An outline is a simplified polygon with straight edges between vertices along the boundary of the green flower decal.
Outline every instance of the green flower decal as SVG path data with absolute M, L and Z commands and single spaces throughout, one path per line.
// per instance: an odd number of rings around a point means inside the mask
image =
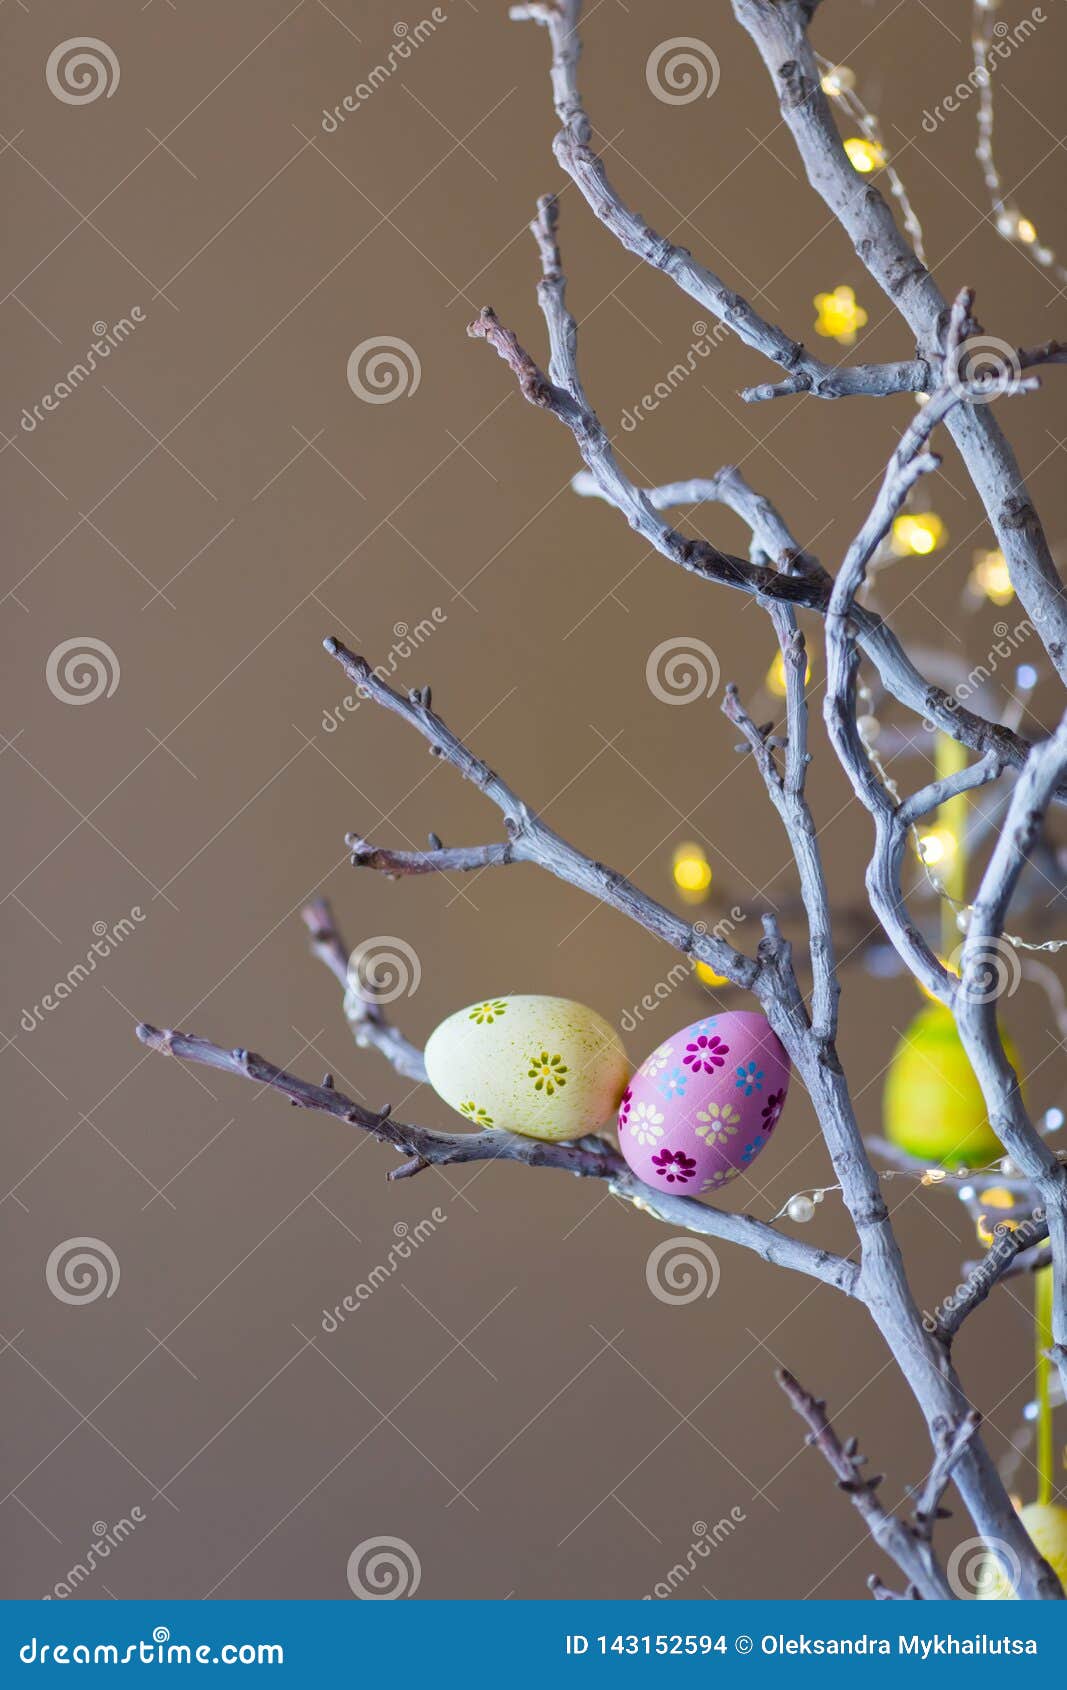
M 479 1025 L 492 1023 L 504 1015 L 508 1006 L 504 1000 L 490 1000 L 475 1006 L 469 1013 L 469 1019 Z
M 493 1119 L 484 1109 L 471 1100 L 460 1103 L 459 1112 L 470 1119 L 477 1125 L 481 1127 L 493 1127 Z
M 540 1053 L 529 1058 L 530 1064 L 527 1076 L 534 1080 L 534 1089 L 545 1092 L 548 1096 L 554 1095 L 555 1091 L 565 1086 L 568 1069 L 558 1054 L 551 1055 L 543 1049 Z

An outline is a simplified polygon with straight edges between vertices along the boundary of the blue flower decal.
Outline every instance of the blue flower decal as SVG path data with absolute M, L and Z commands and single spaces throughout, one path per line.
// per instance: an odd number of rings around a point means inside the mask
M 742 1161 L 747 1164 L 751 1162 L 759 1152 L 766 1141 L 761 1138 L 756 1138 L 745 1145 L 742 1151 Z
M 664 1073 L 657 1082 L 657 1087 L 662 1096 L 668 1099 L 684 1096 L 689 1078 L 688 1072 L 680 1066 L 676 1066 L 668 1072 Z
M 694 1025 L 690 1030 L 691 1036 L 707 1035 L 717 1024 L 718 1020 L 718 1016 L 713 1016 L 704 1019 Z
M 762 1069 L 758 1069 L 754 1061 L 740 1067 L 736 1070 L 737 1076 L 736 1085 L 738 1089 L 742 1089 L 746 1096 L 752 1095 L 753 1091 L 762 1091 L 762 1084 L 764 1076 Z

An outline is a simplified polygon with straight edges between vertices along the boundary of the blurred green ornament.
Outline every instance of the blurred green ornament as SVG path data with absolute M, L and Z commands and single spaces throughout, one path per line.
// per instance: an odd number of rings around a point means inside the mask
M 922 1010 L 906 1030 L 889 1064 L 883 1098 L 884 1133 L 892 1143 L 915 1158 L 937 1165 L 979 1167 L 999 1160 L 1004 1151 L 989 1123 L 985 1102 L 949 1010 L 938 1002 Z M 1016 1069 L 1015 1052 L 1006 1039 L 1005 1050 Z

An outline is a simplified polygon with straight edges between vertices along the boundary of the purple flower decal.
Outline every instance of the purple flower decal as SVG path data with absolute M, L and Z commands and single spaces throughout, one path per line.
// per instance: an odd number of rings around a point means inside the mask
M 762 1128 L 768 1134 L 773 1130 L 782 1112 L 786 1092 L 782 1089 L 771 1094 L 762 1109 Z
M 712 1073 L 714 1069 L 723 1067 L 730 1048 L 716 1035 L 701 1034 L 694 1040 L 688 1043 L 682 1061 L 696 1073 Z
M 632 1087 L 627 1087 L 623 1094 L 620 1104 L 618 1119 L 618 1123 L 620 1127 L 625 1126 L 629 1116 L 632 1105 L 633 1098 Z
M 653 1156 L 651 1160 L 657 1174 L 669 1183 L 686 1183 L 694 1177 L 696 1169 L 695 1159 L 688 1156 L 683 1152 L 664 1149 Z

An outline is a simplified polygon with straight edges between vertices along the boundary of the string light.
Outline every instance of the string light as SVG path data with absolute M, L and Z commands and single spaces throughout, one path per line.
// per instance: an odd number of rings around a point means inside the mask
M 858 331 L 868 323 L 868 312 L 857 303 L 854 291 L 849 285 L 839 285 L 833 292 L 816 294 L 813 301 L 817 314 L 814 326 L 817 333 L 825 338 L 835 339 L 839 344 L 849 346 L 856 342 Z
M 874 173 L 884 168 L 887 162 L 887 155 L 884 148 L 881 144 L 866 137 L 849 137 L 843 143 L 845 152 L 854 169 L 860 174 L 866 175 Z
M 868 165 L 867 173 L 872 169 L 884 169 L 890 192 L 899 205 L 904 226 L 911 239 L 920 262 L 926 262 L 922 227 L 900 176 L 890 161 L 877 118 L 855 91 L 856 76 L 848 66 L 834 64 L 818 54 L 822 91 L 851 118 L 860 132 L 860 136 L 880 157 L 877 165 Z M 855 160 L 849 150 L 851 143 L 846 140 L 845 149 L 856 168 Z
M 833 99 L 847 92 L 851 93 L 855 86 L 855 73 L 846 65 L 829 65 L 821 78 L 821 87 L 823 92 Z
M 1000 549 L 977 550 L 973 555 L 974 560 L 968 583 L 973 596 L 986 599 L 998 607 L 1009 603 L 1015 596 L 1007 564 Z
M 947 537 L 947 528 L 942 520 L 934 511 L 913 513 L 903 513 L 894 519 L 891 531 L 891 549 L 896 556 L 919 555 L 929 555 L 943 545 Z
M 702 901 L 712 882 L 712 868 L 703 849 L 699 844 L 687 842 L 676 847 L 673 858 L 673 878 L 676 886 L 686 901 L 693 902 Z
M 945 864 L 954 857 L 958 849 L 958 840 L 948 827 L 936 827 L 918 837 L 917 846 L 920 859 L 927 867 Z
M 995 23 L 995 0 L 974 0 L 972 18 L 973 79 L 978 88 L 976 154 L 991 203 L 996 231 L 1002 238 L 1027 250 L 1038 264 L 1054 273 L 1062 281 L 1067 282 L 1067 270 L 1058 261 L 1052 248 L 1040 242 L 1035 223 L 1022 213 L 1013 197 L 1006 193 L 993 148 L 994 122 L 994 93 L 990 62 L 995 57 L 997 33 L 1006 33 L 1006 26 Z

